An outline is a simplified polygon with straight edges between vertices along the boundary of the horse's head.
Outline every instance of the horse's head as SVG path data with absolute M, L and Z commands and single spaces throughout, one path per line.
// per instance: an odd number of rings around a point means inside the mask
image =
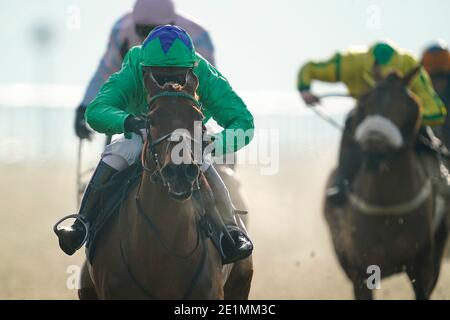
M 420 67 L 418 67 L 402 77 L 396 72 L 390 74 L 384 79 L 380 78 L 375 88 L 361 98 L 356 113 L 354 124 L 354 137 L 357 142 L 365 153 L 381 156 L 397 152 L 413 145 L 420 126 L 420 104 L 412 92 L 408 89 L 408 85 L 420 69 Z
M 199 167 L 193 155 L 194 145 L 199 143 L 201 149 L 201 142 L 195 139 L 194 131 L 201 133 L 203 116 L 197 101 L 196 92 L 198 85 L 198 79 L 192 71 L 184 68 L 177 68 L 172 70 L 168 68 L 161 68 L 157 73 L 153 70 L 144 71 L 144 82 L 149 94 L 149 111 L 147 115 L 149 124 L 149 130 L 147 142 L 146 158 L 143 162 L 149 161 L 154 162 L 145 166 L 154 168 L 153 170 L 167 187 L 170 196 L 174 199 L 181 201 L 188 199 L 192 193 L 194 185 L 199 175 Z M 177 80 L 167 82 L 171 79 Z

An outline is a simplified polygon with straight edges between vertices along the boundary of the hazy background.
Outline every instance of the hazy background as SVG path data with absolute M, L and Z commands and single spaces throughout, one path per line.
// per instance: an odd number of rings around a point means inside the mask
M 175 0 L 178 11 L 192 15 L 209 30 L 216 49 L 217 65 L 244 99 L 255 116 L 257 130 L 275 130 L 276 147 L 272 155 L 278 169 L 273 175 L 261 175 L 261 169 L 266 163 L 240 165 L 238 169 L 249 210 L 249 229 L 255 244 L 255 272 L 251 299 L 352 299 L 352 288 L 336 262 L 327 227 L 322 217 L 321 205 L 325 180 L 334 166 L 340 133 L 304 107 L 295 89 L 297 72 L 301 64 L 312 58 L 327 58 L 336 51 L 352 45 L 369 44 L 378 39 L 388 38 L 417 55 L 432 40 L 440 37 L 450 42 L 450 2 L 446 0 L 373 1 L 359 0 L 316 0 L 312 1 L 288 0 L 271 1 L 253 0 Z M 0 299 L 76 299 L 73 278 L 84 257 L 83 249 L 70 258 L 59 250 L 52 226 L 62 216 L 76 211 L 76 167 L 78 143 L 73 131 L 74 108 L 78 105 L 86 87 L 104 52 L 112 24 L 131 8 L 134 0 L 77 0 L 0 0 Z M 413 295 L 406 278 L 402 276 L 384 281 L 377 298 L 411 299 Z M 90 169 L 96 162 L 102 149 L 103 137 L 97 136 L 94 141 L 83 145 L 82 170 Z M 322 109 L 340 121 L 355 102 L 350 99 L 327 99 Z M 441 278 L 432 297 L 436 299 L 450 299 L 450 264 L 447 260 L 443 265 Z M 344 90 L 343 86 L 315 85 L 314 89 L 327 92 Z M 257 151 L 265 144 L 256 138 L 249 147 Z
M 295 86 L 295 75 L 300 65 L 308 59 L 315 57 L 329 57 L 336 49 L 343 49 L 352 44 L 367 44 L 381 38 L 389 38 L 418 55 L 425 44 L 438 37 L 450 40 L 449 16 L 450 2 L 445 0 L 411 0 L 407 1 L 353 0 L 336 1 L 332 0 L 280 0 L 276 1 L 244 0 L 209 1 L 203 0 L 175 0 L 177 11 L 195 16 L 210 32 L 216 48 L 218 66 L 238 90 L 292 90 Z M 84 87 L 95 69 L 105 49 L 111 26 L 119 17 L 132 8 L 133 0 L 108 1 L 104 0 L 18 0 L 12 1 L 0 0 L 0 40 L 2 51 L 0 55 L 0 84 L 46 82 L 73 85 Z M 42 49 L 35 43 L 36 26 L 50 31 L 49 43 Z M 76 9 L 80 12 L 80 28 L 74 28 L 71 20 Z

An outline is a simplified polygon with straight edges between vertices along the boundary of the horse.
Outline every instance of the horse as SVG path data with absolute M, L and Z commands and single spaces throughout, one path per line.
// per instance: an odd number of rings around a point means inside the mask
M 427 172 L 427 168 L 416 150 L 416 142 L 419 134 L 421 121 L 419 101 L 407 87 L 420 68 L 416 68 L 404 76 L 395 72 L 380 80 L 373 89 L 360 99 L 351 119 L 350 135 L 360 151 L 361 163 L 349 187 L 346 203 L 342 206 L 333 204 L 325 198 L 324 205 L 324 215 L 330 231 L 335 252 L 341 267 L 352 284 L 355 298 L 366 300 L 373 299 L 373 290 L 378 283 L 373 283 L 371 276 L 376 274 L 376 270 L 380 271 L 380 279 L 406 271 L 412 285 L 416 299 L 429 299 L 438 279 L 443 252 L 448 233 L 448 221 L 449 207 L 444 197 L 439 195 Z M 336 173 L 334 169 L 326 185 L 331 186 Z
M 103 227 L 98 236 L 95 256 L 91 264 L 87 259 L 81 269 L 79 299 L 149 299 L 153 300 L 192 299 L 248 299 L 253 271 L 252 257 L 223 266 L 220 254 L 210 239 L 201 227 L 201 220 L 193 196 L 196 187 L 209 190 L 208 183 L 201 172 L 197 163 L 175 163 L 171 158 L 172 151 L 177 144 L 171 139 L 175 131 L 181 129 L 187 130 L 194 138 L 194 123 L 202 122 L 203 116 L 196 97 L 198 78 L 190 71 L 185 84 L 168 83 L 161 87 L 154 79 L 146 84 L 149 94 L 149 109 L 147 116 L 149 125 L 148 136 L 144 144 L 141 160 L 144 169 L 139 184 L 132 189 L 120 206 L 118 213 Z M 243 224 L 237 216 L 238 223 Z

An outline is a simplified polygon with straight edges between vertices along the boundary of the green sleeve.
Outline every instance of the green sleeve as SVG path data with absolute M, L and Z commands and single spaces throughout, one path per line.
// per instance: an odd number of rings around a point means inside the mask
M 109 135 L 124 133 L 124 122 L 130 113 L 126 111 L 129 106 L 132 102 L 133 97 L 137 91 L 142 86 L 139 86 L 138 68 L 139 64 L 139 48 L 135 47 L 130 50 L 125 57 L 120 71 L 113 74 L 102 87 L 94 100 L 88 105 L 85 116 L 86 121 L 95 131 Z
M 221 73 L 202 57 L 198 55 L 199 59 L 199 63 L 195 71 L 199 79 L 199 84 L 198 93 L 204 110 L 224 129 L 217 137 L 222 143 L 223 148 L 222 152 L 225 153 L 235 152 L 249 143 L 253 139 L 254 120 L 252 115 L 243 101 L 232 88 L 228 81 Z M 233 132 L 237 134 L 240 132 L 239 137 L 233 137 Z M 220 149 L 216 150 L 216 154 L 221 154 Z
M 422 106 L 422 121 L 424 125 L 435 126 L 442 125 L 445 121 L 447 113 L 446 107 L 434 89 L 431 80 L 428 75 L 424 68 L 421 68 L 417 77 L 411 82 L 410 87 L 413 92 L 420 98 Z
M 298 73 L 297 80 L 297 89 L 300 91 L 306 91 L 310 89 L 311 83 L 314 80 L 318 80 L 328 82 L 336 82 L 340 81 L 341 54 L 337 53 L 333 57 L 326 61 L 311 61 L 302 66 Z

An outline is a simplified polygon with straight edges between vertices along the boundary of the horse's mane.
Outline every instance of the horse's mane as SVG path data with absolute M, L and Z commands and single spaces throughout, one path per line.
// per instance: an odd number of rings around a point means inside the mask
M 188 94 L 190 94 L 191 93 L 187 92 L 184 90 L 186 86 L 187 85 L 183 86 L 182 85 L 176 82 L 167 82 L 162 86 L 162 90 L 164 91 L 171 92 L 184 92 Z M 194 98 L 198 100 L 199 97 L 198 96 L 196 92 L 194 92 Z
M 176 82 L 167 82 L 160 88 L 164 91 L 169 92 L 183 92 L 190 95 L 190 93 L 185 90 L 186 85 L 184 86 Z M 194 109 L 199 113 L 202 118 L 204 117 L 204 115 L 201 109 L 196 106 L 193 106 Z M 193 96 L 197 101 L 199 98 L 199 97 L 195 91 Z
M 176 82 L 168 82 L 164 84 L 162 88 L 163 91 L 176 92 L 182 92 L 184 87 L 178 83 Z

